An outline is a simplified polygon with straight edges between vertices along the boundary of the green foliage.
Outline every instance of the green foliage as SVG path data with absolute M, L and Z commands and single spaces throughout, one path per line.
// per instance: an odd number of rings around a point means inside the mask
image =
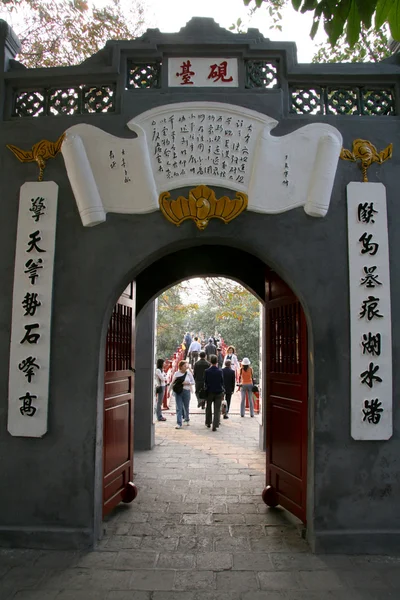
M 326 62 L 330 63 L 345 62 L 364 62 L 369 61 L 374 62 L 378 62 L 390 56 L 389 42 L 386 28 L 382 28 L 379 32 L 372 29 L 366 30 L 362 27 L 360 40 L 351 49 L 346 43 L 344 34 L 339 38 L 337 44 L 333 47 L 325 44 L 321 44 L 317 52 L 313 58 L 312 62 L 317 63 L 321 63 Z
M 78 64 L 98 51 L 110 39 L 132 39 L 140 33 L 144 22 L 144 8 L 141 0 L 134 0 L 123 6 L 123 0 L 111 0 L 102 9 L 82 0 L 3 0 L 3 4 L 11 16 L 18 8 L 18 14 L 23 14 L 25 18 L 14 26 L 23 47 L 18 58 L 29 68 L 39 67 L 66 66 Z
M 198 308 L 198 304 L 184 304 L 182 300 L 182 287 L 178 285 L 167 290 L 158 297 L 157 322 L 157 358 L 170 358 L 176 350 L 181 344 L 185 333 L 188 329 L 190 324 L 190 316 L 194 310 Z
M 321 21 L 330 43 L 333 48 L 338 40 L 344 36 L 347 44 L 352 48 L 360 41 L 362 30 L 369 30 L 375 18 L 375 28 L 378 33 L 383 24 L 388 24 L 392 38 L 400 42 L 400 0 L 292 0 L 292 5 L 295 10 L 303 13 L 308 12 L 313 12 L 313 25 L 310 33 L 311 39 L 315 36 Z M 245 5 L 250 5 L 254 2 L 254 11 L 264 4 L 269 8 L 276 6 L 277 0 L 243 0 Z M 289 0 L 285 0 L 286 5 Z

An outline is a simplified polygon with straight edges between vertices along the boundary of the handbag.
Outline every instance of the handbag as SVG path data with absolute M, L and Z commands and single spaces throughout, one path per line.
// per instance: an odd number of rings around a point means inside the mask
M 156 390 L 156 394 L 157 394 L 161 393 L 162 389 L 162 386 L 157 386 L 155 392 Z
M 207 399 L 208 395 L 208 394 L 207 390 L 203 387 L 198 391 L 198 395 L 200 399 L 205 400 Z
M 253 383 L 252 392 L 254 393 L 258 393 L 259 391 L 258 386 L 254 384 Z
M 186 377 L 186 372 L 183 376 L 179 377 L 176 378 L 172 386 L 172 389 L 175 394 L 180 394 L 183 390 L 183 382 Z

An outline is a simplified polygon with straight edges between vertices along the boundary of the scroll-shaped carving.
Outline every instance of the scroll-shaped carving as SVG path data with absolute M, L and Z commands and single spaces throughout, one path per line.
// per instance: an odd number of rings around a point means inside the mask
M 375 146 L 370 141 L 361 139 L 355 139 L 353 143 L 352 151 L 342 148 L 340 155 L 340 159 L 355 162 L 360 159 L 361 163 L 360 166 L 363 176 L 363 182 L 368 182 L 367 170 L 372 164 L 374 162 L 381 164 L 392 157 L 393 143 L 389 144 L 385 149 L 380 152 L 378 152 Z
M 46 166 L 46 161 L 51 158 L 55 158 L 60 151 L 65 136 L 64 132 L 55 143 L 48 140 L 42 140 L 33 146 L 31 150 L 26 151 L 13 145 L 7 145 L 6 147 L 11 150 L 20 162 L 36 162 L 39 168 L 39 174 L 38 181 L 40 182 L 43 180 L 44 170 Z
M 180 195 L 176 200 L 170 200 L 170 192 L 164 192 L 160 195 L 159 202 L 161 211 L 168 220 L 178 226 L 184 221 L 188 219 L 194 220 L 198 229 L 204 230 L 211 218 L 218 218 L 227 224 L 245 210 L 248 204 L 248 200 L 247 195 L 241 192 L 236 192 L 236 198 L 231 199 L 227 196 L 223 196 L 217 199 L 213 190 L 205 185 L 201 185 L 189 191 L 188 199 Z
M 138 115 L 126 125 L 137 136 L 120 138 L 87 124 L 82 123 L 69 128 L 62 149 L 68 174 L 84 226 L 92 226 L 105 221 L 107 212 L 134 214 L 153 212 L 159 208 L 160 195 L 181 188 L 193 189 L 200 185 L 227 189 L 247 195 L 249 211 L 273 214 L 280 213 L 302 206 L 307 214 L 314 217 L 323 217 L 328 211 L 337 164 L 342 146 L 342 138 L 338 129 L 323 123 L 310 124 L 283 136 L 271 135 L 271 130 L 279 123 L 269 116 L 238 106 L 216 102 L 185 102 L 157 107 Z M 205 201 L 200 210 L 202 216 L 208 209 Z M 204 219 L 196 214 L 199 223 Z

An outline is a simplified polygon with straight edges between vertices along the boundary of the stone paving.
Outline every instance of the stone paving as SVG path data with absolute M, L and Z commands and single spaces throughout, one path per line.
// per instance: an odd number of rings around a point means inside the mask
M 302 525 L 282 509 L 268 509 L 259 497 L 264 485 L 265 455 L 258 450 L 258 420 L 233 414 L 215 433 L 205 427 L 203 414 L 192 415 L 190 426 L 175 431 L 175 417 L 167 413 L 167 422 L 157 424 L 155 450 L 135 454 L 136 483 L 139 490 L 138 498 L 131 504 L 119 506 L 105 523 L 105 534 L 95 550 L 83 552 L 24 550 L 0 550 L 0 600 L 346 600 L 400 600 L 400 557 L 325 555 L 313 556 L 302 536 Z

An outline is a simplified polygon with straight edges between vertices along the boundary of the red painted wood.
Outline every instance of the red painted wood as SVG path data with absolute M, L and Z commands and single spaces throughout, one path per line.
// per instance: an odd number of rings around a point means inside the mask
M 307 338 L 306 320 L 300 303 L 289 287 L 271 270 L 266 277 L 266 299 L 267 399 L 266 416 L 267 420 L 266 435 L 267 462 L 266 469 L 266 489 L 263 494 L 264 501 L 271 505 L 279 504 L 306 522 L 307 454 L 308 414 Z
M 107 333 L 105 377 L 104 406 L 103 457 L 103 516 L 107 515 L 120 502 L 131 502 L 136 496 L 137 492 L 136 487 L 133 483 L 133 429 L 134 347 L 135 288 L 132 282 L 125 291 L 114 308 Z

